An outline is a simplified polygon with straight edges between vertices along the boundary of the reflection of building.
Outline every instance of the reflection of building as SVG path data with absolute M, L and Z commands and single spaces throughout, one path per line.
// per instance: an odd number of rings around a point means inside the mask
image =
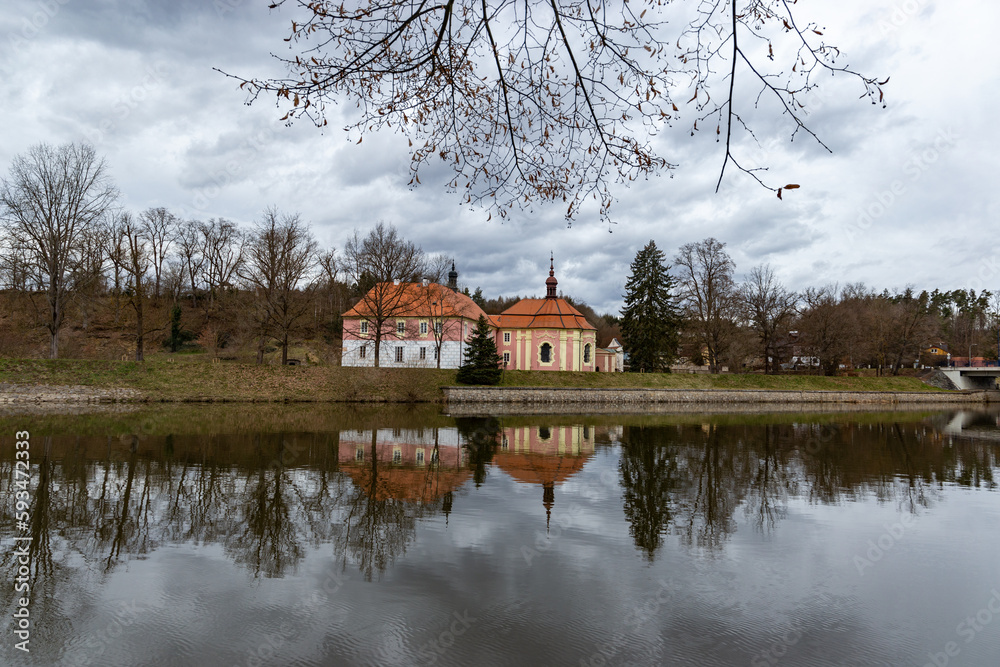
M 461 445 L 457 429 L 452 428 L 430 429 L 380 429 L 374 433 L 370 431 L 341 431 L 339 455 L 340 466 L 365 493 L 374 500 L 403 500 L 424 503 L 442 498 L 461 486 L 471 475 L 466 466 L 468 455 Z
M 587 461 L 594 453 L 594 427 L 575 425 L 547 427 L 533 426 L 510 427 L 502 429 L 500 446 L 493 462 L 518 482 L 543 486 L 543 503 L 548 521 L 555 498 L 555 485 L 563 482 L 582 469 Z

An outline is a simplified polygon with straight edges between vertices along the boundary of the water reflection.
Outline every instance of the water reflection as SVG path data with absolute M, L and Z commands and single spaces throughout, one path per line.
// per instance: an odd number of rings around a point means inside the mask
M 996 489 L 997 448 L 982 436 L 982 418 L 975 438 L 956 438 L 952 424 L 962 416 L 946 415 L 935 420 L 754 424 L 725 419 L 692 424 L 666 418 L 621 424 L 596 419 L 588 423 L 509 423 L 497 418 L 459 418 L 453 426 L 373 428 L 314 433 L 237 433 L 206 435 L 45 436 L 30 520 L 39 569 L 52 570 L 53 541 L 60 541 L 59 553 L 77 552 L 106 570 L 172 541 L 219 542 L 232 559 L 256 576 L 274 577 L 296 568 L 306 544 L 326 544 L 370 577 L 385 571 L 413 540 L 417 520 L 441 512 L 448 516 L 463 493 L 470 493 L 494 473 L 538 489 L 548 523 L 559 487 L 582 470 L 600 447 L 621 448 L 618 463 L 621 502 L 635 546 L 652 561 L 669 534 L 696 548 L 720 549 L 736 527 L 735 515 L 739 509 L 757 531 L 772 532 L 784 515 L 790 497 L 804 496 L 815 502 L 833 504 L 870 496 L 913 512 L 932 503 L 937 488 L 946 483 Z M 14 507 L 8 456 L 1 486 L 7 506 Z
M 933 508 L 950 486 L 995 492 L 998 460 L 996 415 L 958 414 L 713 416 L 469 417 L 451 419 L 434 414 L 316 416 L 319 427 L 308 429 L 308 417 L 296 413 L 269 427 L 239 416 L 217 420 L 224 428 L 214 431 L 190 418 L 137 417 L 139 423 L 160 425 L 111 436 L 98 434 L 107 427 L 97 419 L 77 434 L 38 421 L 32 424 L 33 485 L 30 518 L 32 582 L 42 632 L 54 638 L 71 625 L 89 586 L 170 545 L 219 546 L 229 561 L 255 580 L 269 580 L 296 574 L 313 552 L 343 571 L 353 571 L 364 580 L 377 581 L 408 557 L 421 539 L 421 528 L 440 519 L 446 531 L 450 516 L 477 504 L 476 496 L 510 488 L 526 492 L 531 501 L 523 506 L 539 522 L 520 538 L 533 545 L 533 530 L 549 530 L 564 495 L 587 485 L 589 496 L 618 507 L 632 544 L 645 563 L 653 564 L 673 547 L 700 553 L 724 553 L 737 532 L 748 530 L 766 537 L 781 532 L 792 502 L 829 506 L 874 502 L 913 514 Z M 6 547 L 14 533 L 13 440 L 1 438 L 0 491 L 5 509 L 1 523 Z M 496 497 L 480 520 L 486 526 L 505 524 L 514 497 Z M 14 571 L 13 550 L 5 547 L 0 560 L 6 578 Z M 606 523 L 599 526 L 576 525 L 577 531 L 597 535 L 617 529 Z M 4 604 L 13 605 L 12 586 L 5 586 Z

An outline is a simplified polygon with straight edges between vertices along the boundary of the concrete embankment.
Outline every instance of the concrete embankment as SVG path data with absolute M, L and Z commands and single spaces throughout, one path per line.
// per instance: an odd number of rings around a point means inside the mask
M 445 403 L 450 405 L 471 404 L 516 405 L 550 405 L 625 406 L 671 404 L 703 404 L 720 405 L 743 404 L 831 404 L 900 405 L 983 404 L 997 401 L 1000 397 L 997 392 L 976 391 L 958 392 L 929 391 L 899 392 L 873 391 L 734 390 L 730 389 L 634 389 L 630 388 L 608 389 L 585 388 L 511 387 L 444 387 Z
M 21 404 L 54 403 L 72 404 L 85 403 L 116 403 L 138 401 L 143 399 L 143 393 L 137 390 L 122 388 L 99 388 L 83 386 L 35 385 L 19 385 L 0 383 L 0 404 Z

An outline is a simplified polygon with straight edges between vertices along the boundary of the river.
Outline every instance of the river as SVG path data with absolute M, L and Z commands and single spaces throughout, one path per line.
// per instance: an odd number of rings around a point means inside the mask
M 1000 665 L 1000 415 L 995 411 L 802 412 L 678 413 L 620 415 L 450 416 L 438 407 L 249 406 L 191 405 L 0 413 L 0 550 L 0 576 L 8 624 L 0 645 L 4 665 L 257 666 L 367 665 L 936 665 Z M 28 451 L 28 484 L 19 484 L 18 451 Z

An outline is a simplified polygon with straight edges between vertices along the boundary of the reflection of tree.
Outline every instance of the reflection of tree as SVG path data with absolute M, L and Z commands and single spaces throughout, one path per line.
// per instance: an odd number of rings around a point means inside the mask
M 274 451 L 273 464 L 260 467 L 248 476 L 241 506 L 243 531 L 230 536 L 226 544 L 227 552 L 233 554 L 236 562 L 247 565 L 254 574 L 270 577 L 281 576 L 288 567 L 296 565 L 304 555 L 299 543 L 296 524 L 292 519 L 286 487 L 287 469 L 280 463 L 283 449 L 283 435 L 266 436 L 256 435 L 255 448 L 262 453 Z
M 623 429 L 621 458 L 619 462 L 625 514 L 630 524 L 630 532 L 638 548 L 644 551 L 650 562 L 661 543 L 661 538 L 671 519 L 671 493 L 678 489 L 678 466 L 676 449 L 670 446 L 670 431 L 668 427 L 635 427 L 627 426 Z
M 481 486 L 485 480 L 489 466 L 492 461 L 498 445 L 500 433 L 500 423 L 496 418 L 490 417 L 482 418 L 460 417 L 455 419 L 457 428 L 465 447 L 469 453 L 469 465 L 473 470 L 473 480 L 477 487 Z
M 386 481 L 380 478 L 381 467 L 387 465 L 379 462 L 377 452 L 377 429 L 371 429 L 371 453 L 365 474 L 347 499 L 347 507 L 342 524 L 338 527 L 339 541 L 344 548 L 345 559 L 349 553 L 366 579 L 371 580 L 375 573 L 381 575 L 396 558 L 404 553 L 415 532 L 415 512 L 409 511 L 408 504 L 385 493 L 383 487 Z
M 760 449 L 752 460 L 756 460 L 756 470 L 751 470 L 749 484 L 744 502 L 744 511 L 756 529 L 766 533 L 774 529 L 777 519 L 785 517 L 788 493 L 797 493 L 798 486 L 793 470 L 788 464 L 787 451 L 781 448 L 778 433 L 778 428 L 772 425 L 760 426 Z
M 124 489 L 120 501 L 112 505 L 112 530 L 114 534 L 107 558 L 106 569 L 110 570 L 121 555 L 123 548 L 136 531 L 136 523 L 131 512 L 131 504 L 137 456 L 137 439 L 133 436 L 131 440 L 130 455 L 126 465 L 126 478 L 124 484 Z
M 306 544 L 331 544 L 336 558 L 356 564 L 367 578 L 379 575 L 404 553 L 415 537 L 417 520 L 430 511 L 450 510 L 458 489 L 472 473 L 481 484 L 493 460 L 523 481 L 536 484 L 547 508 L 554 501 L 552 489 L 582 465 L 582 457 L 495 451 L 494 421 L 460 421 L 461 439 L 430 451 L 425 465 L 398 463 L 373 455 L 355 464 L 353 443 L 340 459 L 338 432 L 259 435 L 243 433 L 164 437 L 39 437 L 32 442 L 32 561 L 40 599 L 56 601 L 83 580 L 71 571 L 82 561 L 96 570 L 115 567 L 164 543 L 223 544 L 229 556 L 259 576 L 279 576 L 300 562 Z M 735 527 L 735 510 L 741 506 L 748 524 L 765 531 L 774 529 L 783 516 L 788 496 L 797 494 L 819 503 L 838 503 L 862 498 L 898 503 L 902 511 L 917 511 L 931 504 L 943 483 L 994 488 L 999 451 L 993 441 L 944 436 L 929 425 L 879 419 L 834 418 L 796 424 L 759 424 L 727 418 L 703 425 L 665 425 L 657 418 L 644 417 L 623 428 L 620 468 L 625 513 L 635 545 L 651 560 L 668 534 L 678 534 L 683 542 L 702 547 L 719 547 Z M 14 521 L 13 457 L 0 461 L 0 498 L 8 509 L 0 519 L 4 535 L 18 534 Z M 415 456 L 421 435 L 401 442 Z M 11 549 L 0 555 L 0 566 L 12 570 Z M 62 618 L 57 610 L 49 609 L 45 618 Z M 464 454 L 451 457 L 460 441 Z
M 733 515 L 745 490 L 743 459 L 738 455 L 743 441 L 731 437 L 729 431 L 710 424 L 707 435 L 696 436 L 695 442 L 687 445 L 682 451 L 686 459 L 684 466 L 690 473 L 690 487 L 681 506 L 682 519 L 678 520 L 678 526 L 684 540 L 690 544 L 710 548 L 718 548 L 736 528 Z

